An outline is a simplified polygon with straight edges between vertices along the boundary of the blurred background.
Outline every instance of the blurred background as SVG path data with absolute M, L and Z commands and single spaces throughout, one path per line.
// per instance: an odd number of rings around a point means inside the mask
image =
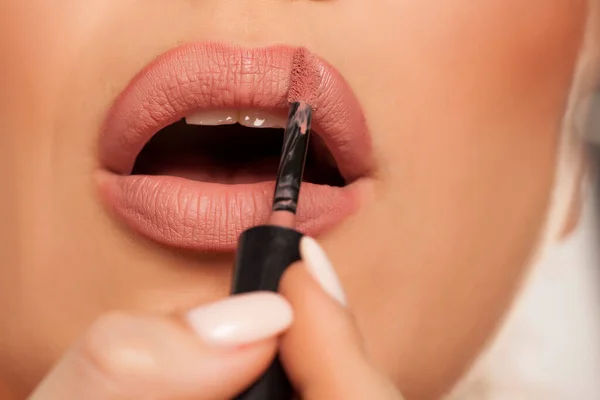
M 588 136 L 591 141 L 595 142 L 596 145 L 600 146 L 600 91 L 595 96 L 592 109 L 593 111 L 589 117 L 588 128 Z

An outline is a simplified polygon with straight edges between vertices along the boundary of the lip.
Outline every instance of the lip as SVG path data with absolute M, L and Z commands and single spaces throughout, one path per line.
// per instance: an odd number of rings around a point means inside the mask
M 158 131 L 196 111 L 235 108 L 265 110 L 285 115 L 295 47 L 279 46 L 260 48 L 246 48 L 223 44 L 205 43 L 185 45 L 161 55 L 134 77 L 128 86 L 118 97 L 109 111 L 100 135 L 99 150 L 100 169 L 98 180 L 101 195 L 113 213 L 129 226 L 150 239 L 174 247 L 210 251 L 229 251 L 235 248 L 239 234 L 247 228 L 265 222 L 269 217 L 274 182 L 233 185 L 192 181 L 187 179 L 167 176 L 129 176 L 141 149 Z M 346 82 L 332 66 L 315 57 L 322 78 L 314 103 L 313 126 L 335 159 L 342 174 L 350 184 L 342 188 L 303 183 L 299 202 L 298 229 L 310 235 L 317 235 L 337 224 L 358 209 L 373 167 L 370 137 L 360 105 Z

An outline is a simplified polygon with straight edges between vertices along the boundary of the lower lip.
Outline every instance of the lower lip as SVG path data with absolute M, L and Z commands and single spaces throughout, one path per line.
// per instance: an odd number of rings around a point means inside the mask
M 176 248 L 203 251 L 234 251 L 238 237 L 244 230 L 267 222 L 270 216 L 274 182 L 231 185 L 191 181 L 183 178 L 164 176 L 123 176 L 100 170 L 97 176 L 101 196 L 115 215 L 136 232 L 158 243 Z M 317 236 L 338 224 L 358 209 L 365 190 L 366 180 L 359 180 L 343 188 L 304 183 L 300 194 L 297 229 L 308 235 Z

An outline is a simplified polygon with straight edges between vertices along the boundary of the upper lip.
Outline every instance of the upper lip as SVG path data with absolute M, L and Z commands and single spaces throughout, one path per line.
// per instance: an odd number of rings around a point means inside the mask
M 100 139 L 100 162 L 103 168 L 120 175 L 125 175 L 131 172 L 137 156 L 148 141 L 160 130 L 194 112 L 202 110 L 242 108 L 279 110 L 288 109 L 287 99 L 295 47 L 275 46 L 257 49 L 251 49 L 221 44 L 211 43 L 207 44 L 190 44 L 173 50 L 159 57 L 136 76 L 127 88 L 120 95 L 109 112 Z M 323 60 L 317 60 L 322 79 L 314 104 L 313 130 L 318 133 L 333 156 L 343 177 L 349 182 L 368 175 L 372 171 L 371 144 L 367 127 L 359 104 L 348 85 L 337 71 Z

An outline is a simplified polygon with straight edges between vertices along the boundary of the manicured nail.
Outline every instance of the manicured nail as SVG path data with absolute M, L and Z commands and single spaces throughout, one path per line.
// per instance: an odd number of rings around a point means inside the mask
M 278 335 L 289 327 L 293 319 L 293 313 L 290 304 L 283 298 L 275 293 L 265 292 L 257 292 L 248 294 L 236 295 L 220 301 L 189 311 L 187 315 L 187 321 L 192 328 L 206 343 L 219 346 L 237 346 L 252 343 Z
M 318 282 L 325 292 L 329 294 L 333 299 L 346 306 L 346 298 L 340 281 L 334 268 L 326 254 L 322 248 L 314 239 L 305 236 L 301 239 L 300 246 L 300 251 L 302 258 L 305 262 L 308 270 L 314 279 Z

